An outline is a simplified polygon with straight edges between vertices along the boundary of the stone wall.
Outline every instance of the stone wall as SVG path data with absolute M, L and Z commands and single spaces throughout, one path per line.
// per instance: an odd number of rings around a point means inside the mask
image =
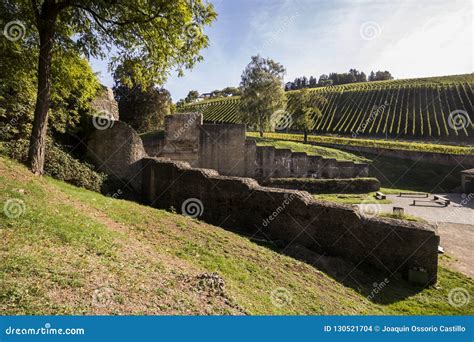
M 254 140 L 246 138 L 246 129 L 244 124 L 202 124 L 202 114 L 191 113 L 189 114 L 178 114 L 165 117 L 165 131 L 164 138 L 151 136 L 143 139 L 146 150 L 150 156 L 163 157 L 179 161 L 185 161 L 196 167 L 215 169 L 223 175 L 250 177 L 261 180 L 274 177 L 279 178 L 291 177 L 342 178 L 367 177 L 369 169 L 367 164 L 323 158 L 319 156 L 311 156 L 301 152 L 293 152 L 288 149 L 280 149 L 270 146 L 257 146 Z
M 112 121 L 110 125 L 101 130 L 98 129 L 91 134 L 88 141 L 88 147 L 87 151 L 88 157 L 97 167 L 99 171 L 113 176 L 116 178 L 126 180 L 136 191 L 141 191 L 141 160 L 147 155 L 143 147 L 142 140 L 133 128 L 121 121 Z
M 101 171 L 125 180 L 140 192 L 143 200 L 158 208 L 183 210 L 183 205 L 190 201 L 197 204 L 201 219 L 221 227 L 242 230 L 286 243 L 302 245 L 317 252 L 342 257 L 357 263 L 370 265 L 385 273 L 407 275 L 410 270 L 422 268 L 427 276 L 427 283 L 435 283 L 437 273 L 437 250 L 439 239 L 434 225 L 390 219 L 375 218 L 367 219 L 352 207 L 333 203 L 317 201 L 308 193 L 292 190 L 262 187 L 253 179 L 219 175 L 216 170 L 192 168 L 187 162 L 167 161 L 161 158 L 151 158 L 146 155 L 141 139 L 131 127 L 117 120 L 110 128 L 94 131 L 88 142 L 89 156 Z M 248 148 L 258 154 L 254 145 L 245 143 Z M 292 167 L 300 171 L 297 157 Z M 319 165 L 319 159 L 314 159 L 315 165 Z
M 186 203 L 191 202 L 202 220 L 223 227 L 240 230 L 245 229 L 248 233 L 260 235 L 270 239 L 276 239 L 286 244 L 299 244 L 320 253 L 342 257 L 359 264 L 363 263 L 379 269 L 382 273 L 408 275 L 409 270 L 422 268 L 426 271 L 429 284 L 436 282 L 439 237 L 436 233 L 436 227 L 428 224 L 390 219 L 377 218 L 367 219 L 361 216 L 353 207 L 314 200 L 308 192 L 261 187 L 254 179 L 222 176 L 213 170 L 191 168 L 189 164 L 184 162 L 163 161 L 153 158 L 146 158 L 142 160 L 143 174 L 142 186 L 144 198 L 154 207 L 168 209 L 172 207 L 179 211 L 186 211 Z
M 271 178 L 262 182 L 261 184 L 267 186 L 289 189 L 302 190 L 317 194 L 332 193 L 332 194 L 339 193 L 366 193 L 380 190 L 380 183 L 378 179 L 374 178 L 354 178 L 332 179 L 297 178 Z
M 239 124 L 205 124 L 200 127 L 199 167 L 218 170 L 223 175 L 246 175 L 246 163 L 245 125 Z
M 354 146 L 339 144 L 317 143 L 318 146 L 322 146 L 344 150 L 351 151 L 374 154 L 379 156 L 383 156 L 429 163 L 451 166 L 458 166 L 460 165 L 466 168 L 470 168 L 474 167 L 474 154 L 469 155 L 467 154 L 459 155 L 439 153 L 404 150 L 386 149 L 382 148 L 358 146 Z
M 162 149 L 159 155 L 161 157 L 169 158 L 173 160 L 180 160 L 189 162 L 192 166 L 199 166 L 200 131 L 200 127 L 202 126 L 202 114 L 191 113 L 190 114 L 170 115 L 165 117 L 165 127 L 164 140 L 162 144 Z
M 114 97 L 113 90 L 110 88 L 102 86 L 98 93 L 96 98 L 92 102 L 91 107 L 96 111 L 98 115 L 103 116 L 109 117 L 111 119 L 115 120 L 119 120 L 119 115 L 118 106 L 117 102 Z
M 474 169 L 469 169 L 471 170 L 465 170 L 461 172 L 461 191 L 466 194 L 474 193 Z

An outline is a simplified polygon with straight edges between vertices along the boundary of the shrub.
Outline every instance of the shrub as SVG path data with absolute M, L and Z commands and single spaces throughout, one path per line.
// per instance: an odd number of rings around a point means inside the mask
M 105 174 L 97 172 L 93 169 L 93 166 L 85 162 L 79 160 L 73 157 L 68 153 L 64 149 L 61 145 L 54 143 L 48 139 L 46 150 L 44 174 L 59 180 L 67 182 L 76 186 L 83 187 L 90 190 L 100 192 L 107 178 Z M 5 143 L 3 151 L 11 158 L 22 162 L 26 162 L 29 141 L 22 139 L 15 141 Z

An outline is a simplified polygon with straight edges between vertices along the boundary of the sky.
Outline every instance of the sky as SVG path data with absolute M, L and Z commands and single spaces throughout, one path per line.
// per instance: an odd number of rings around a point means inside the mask
M 189 90 L 198 90 L 200 94 L 229 86 L 238 86 L 243 69 L 250 61 L 250 57 L 257 54 L 274 59 L 286 68 L 285 82 L 300 76 L 318 76 L 335 72 L 347 72 L 351 67 L 368 73 L 372 70 L 389 70 L 396 79 L 471 73 L 474 68 L 474 51 L 473 34 L 474 0 L 210 0 L 218 14 L 217 20 L 203 31 L 209 36 L 210 46 L 200 52 L 205 59 L 191 70 L 187 70 L 183 78 L 172 72 L 164 87 L 169 90 L 174 101 L 184 98 Z M 108 60 L 90 60 L 94 71 L 99 72 L 102 84 L 112 87 L 113 79 L 107 69 Z

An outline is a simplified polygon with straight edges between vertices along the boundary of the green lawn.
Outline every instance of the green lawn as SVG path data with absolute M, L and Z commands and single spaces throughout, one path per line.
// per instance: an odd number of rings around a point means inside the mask
M 335 144 L 353 146 L 370 147 L 391 149 L 400 150 L 409 150 L 427 152 L 433 152 L 451 154 L 474 154 L 474 146 L 460 146 L 414 142 L 376 139 L 349 138 L 341 137 L 336 137 L 320 135 L 308 135 L 308 142 L 313 143 L 318 143 Z M 289 141 L 303 142 L 303 134 L 291 134 L 267 132 L 269 133 L 264 133 L 264 138 Z M 259 137 L 259 132 L 247 132 L 247 136 L 252 137 Z
M 460 173 L 462 170 L 461 166 L 454 167 L 388 157 L 384 157 L 372 154 L 365 153 L 347 152 L 336 149 L 319 146 L 292 141 L 280 140 L 268 138 L 258 138 L 251 137 L 257 140 L 258 145 L 274 146 L 278 148 L 288 148 L 296 152 L 305 152 L 312 155 L 319 155 L 325 158 L 335 158 L 339 160 L 344 160 L 369 163 L 369 176 L 377 178 L 383 187 L 387 188 L 402 189 L 415 191 L 434 192 L 451 192 L 460 186 Z
M 16 199 L 18 211 L 4 209 L 0 215 L 0 313 L 12 315 L 103 314 L 323 314 L 471 314 L 474 309 L 473 303 L 460 307 L 451 306 L 447 300 L 450 289 L 461 287 L 473 293 L 474 285 L 471 279 L 448 269 L 442 261 L 439 270 L 439 281 L 437 285 L 423 290 L 414 288 L 403 281 L 390 278 L 388 286 L 370 301 L 368 297 L 373 289 L 372 284 L 383 279 L 379 273 L 361 273 L 356 283 L 349 279 L 334 279 L 311 265 L 284 255 L 229 231 L 175 214 L 123 200 L 111 198 L 46 177 L 40 178 L 31 175 L 25 167 L 0 156 L 0 202 L 5 208 L 8 200 Z M 22 214 L 12 218 L 12 214 Z
M 317 155 L 322 156 L 325 158 L 333 158 L 339 160 L 351 161 L 358 162 L 368 162 L 369 160 L 363 157 L 358 156 L 353 153 L 343 151 L 336 149 L 301 143 L 292 141 L 280 140 L 265 138 L 261 138 L 252 136 L 252 138 L 256 140 L 257 145 L 264 146 L 273 146 L 277 148 L 286 149 L 290 149 L 295 152 L 305 152 L 309 155 Z

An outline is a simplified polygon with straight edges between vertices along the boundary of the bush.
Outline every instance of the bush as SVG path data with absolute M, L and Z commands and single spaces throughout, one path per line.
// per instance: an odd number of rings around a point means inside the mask
M 49 140 L 47 143 L 44 170 L 45 174 L 59 180 L 67 182 L 76 186 L 83 187 L 90 190 L 100 192 L 107 178 L 105 174 L 97 172 L 93 169 L 93 166 L 85 162 L 76 159 L 66 152 L 63 147 Z M 27 154 L 29 141 L 22 139 L 6 143 L 3 150 L 9 157 L 24 163 L 27 159 Z

